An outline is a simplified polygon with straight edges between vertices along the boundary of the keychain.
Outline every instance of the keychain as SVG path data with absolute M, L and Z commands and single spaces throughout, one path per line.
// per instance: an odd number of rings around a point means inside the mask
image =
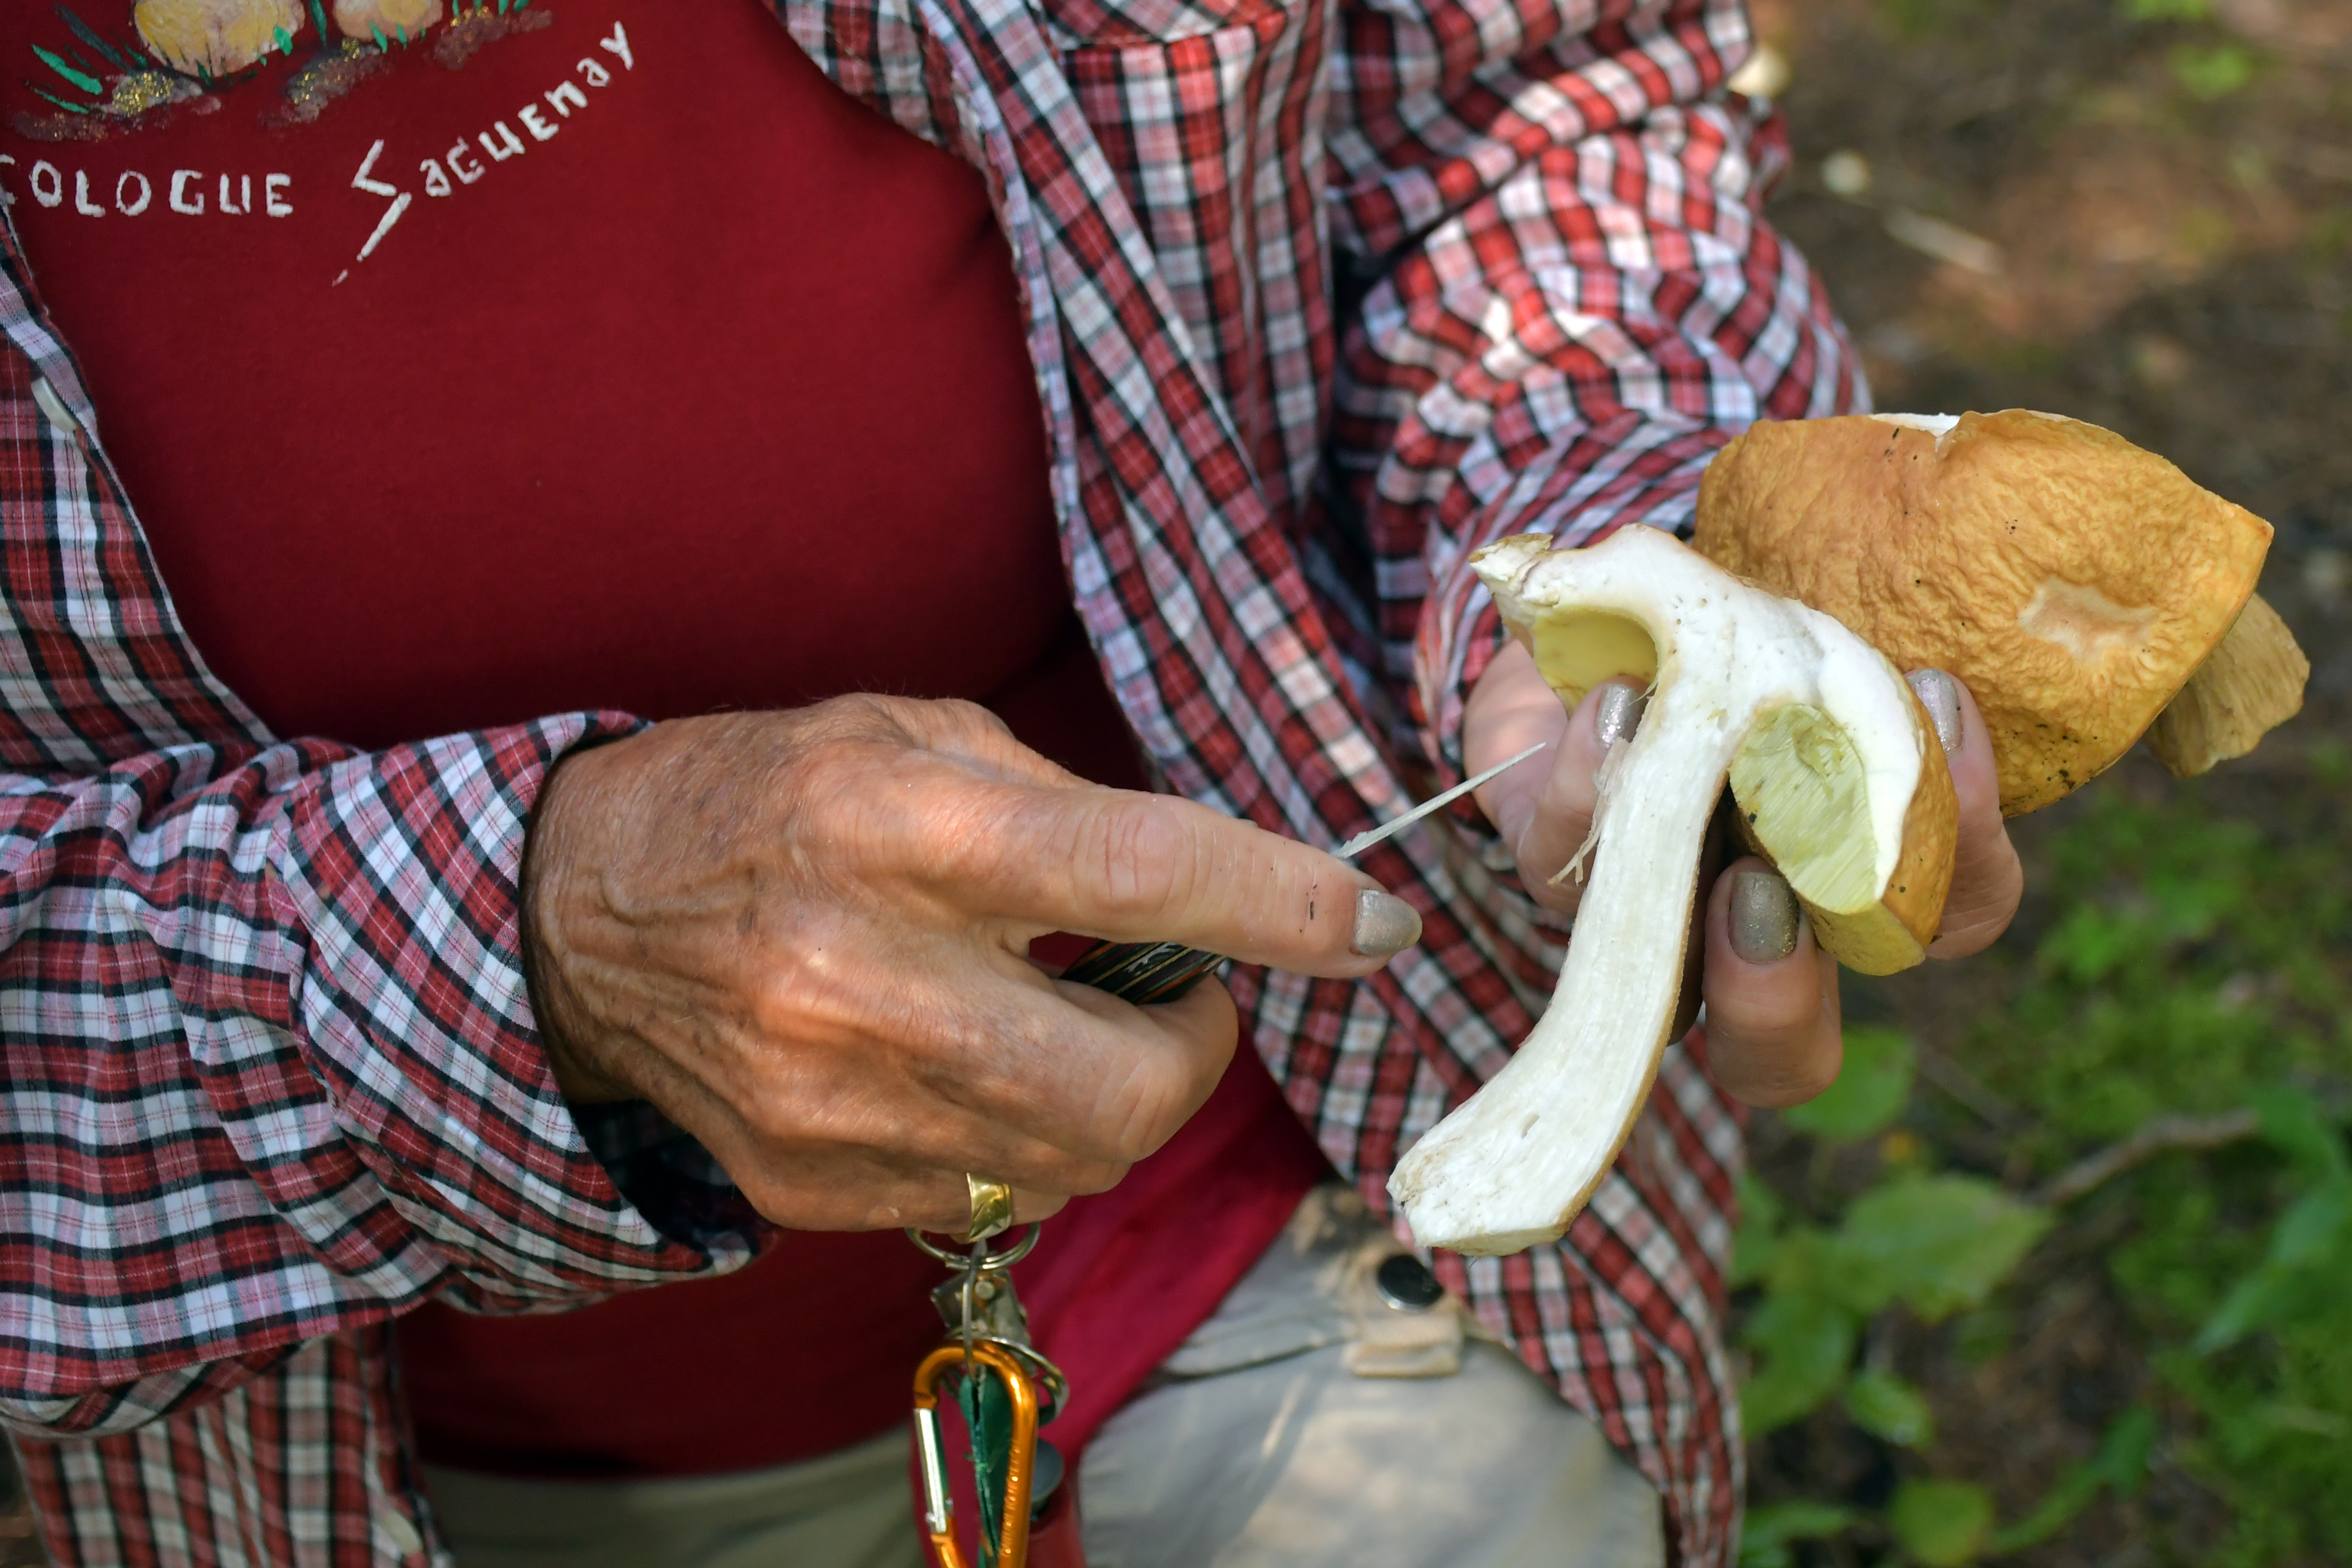
M 1060 1370 L 1035 1350 L 1008 1270 L 1033 1249 L 1042 1228 L 1034 1222 L 1022 1240 L 1003 1252 L 990 1253 L 987 1240 L 1012 1222 L 1010 1186 L 966 1174 L 972 1192 L 973 1234 L 966 1255 L 946 1250 L 910 1228 L 910 1239 L 957 1273 L 932 1292 L 949 1336 L 921 1362 L 914 1382 L 915 1417 L 922 1468 L 924 1520 L 940 1568 L 969 1568 L 954 1538 L 951 1496 L 938 1411 L 942 1384 L 953 1377 L 971 1440 L 975 1486 L 981 1505 L 981 1553 L 983 1568 L 1025 1568 L 1033 1500 L 1048 1496 L 1061 1477 L 1058 1455 L 1037 1438 L 1037 1427 L 1066 1406 L 1066 1385 Z M 1102 942 L 1083 952 L 1059 977 L 1142 1006 L 1175 1001 L 1226 960 L 1177 942 Z M 1540 742 L 1337 848 L 1335 858 L 1349 860 L 1545 748 Z M 1041 1451 L 1051 1463 L 1041 1485 L 1038 1466 Z
M 1038 1427 L 1067 1404 L 1067 1387 L 1060 1370 L 1035 1350 L 1008 1270 L 1033 1249 L 1042 1228 L 1033 1223 L 1020 1242 L 995 1253 L 983 1238 L 962 1255 L 940 1247 L 918 1230 L 907 1232 L 916 1244 L 955 1272 L 931 1294 L 949 1333 L 920 1364 L 914 1379 L 915 1418 L 924 1490 L 924 1521 L 940 1568 L 968 1568 L 955 1536 L 947 1454 L 938 1411 L 943 1385 L 952 1381 L 970 1441 L 975 1492 L 980 1501 L 981 1563 L 992 1568 L 1025 1568 L 1033 1501 L 1042 1499 L 1060 1479 L 1059 1457 L 1037 1439 Z M 1050 1458 L 1040 1488 L 1040 1448 Z

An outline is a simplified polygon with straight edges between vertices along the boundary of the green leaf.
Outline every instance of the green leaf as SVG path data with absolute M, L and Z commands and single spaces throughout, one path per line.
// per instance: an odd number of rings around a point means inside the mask
M 2352 1158 L 2347 1158 L 2342 1134 L 2309 1093 L 2281 1084 L 2264 1086 L 2247 1098 L 2260 1119 L 2262 1137 L 2315 1180 L 2352 1176 Z
M 128 72 L 135 68 L 129 59 L 111 47 L 87 23 L 69 8 L 60 5 L 58 9 L 58 14 L 70 31 L 83 43 L 90 47 L 118 70 Z
M 2073 1520 L 2104 1487 L 2125 1498 L 2135 1495 L 2143 1480 L 2156 1434 L 2156 1418 L 2146 1407 L 2135 1406 L 2109 1427 L 2095 1457 L 2065 1474 L 2026 1518 L 1993 1532 L 1986 1541 L 1989 1552 L 2003 1555 L 2048 1540 Z
M 2233 94 L 2248 85 L 2255 73 L 2256 58 L 2252 52 L 2232 42 L 2208 47 L 2181 45 L 2170 51 L 2167 58 L 2175 78 L 2195 99 L 2210 101 Z
M 1885 1304 L 1884 1298 L 1857 1300 L 1848 1288 L 1852 1283 L 1850 1264 L 1841 1256 L 1838 1239 L 1830 1233 L 1810 1226 L 1797 1226 L 1782 1233 L 1776 1240 L 1764 1274 L 1769 1292 L 1774 1295 L 1801 1296 L 1842 1305 L 1855 1316 L 1866 1316 Z
M 2212 16 L 2212 0 L 2123 0 L 2122 11 L 2127 19 L 2137 22 L 2168 21 L 2203 21 Z
M 74 86 L 90 94 L 103 96 L 103 85 L 99 79 L 77 68 L 51 51 L 37 45 L 33 48 L 33 53 L 54 72 Z
M 1888 1442 L 1906 1448 L 1925 1448 L 1933 1442 L 1933 1417 L 1925 1397 L 1908 1383 L 1888 1373 L 1873 1371 L 1856 1375 L 1844 1389 L 1845 1410 L 1861 1428 Z
M 2236 1281 L 2196 1337 L 2191 1349 L 2201 1355 L 2223 1349 L 2256 1331 L 2298 1316 L 2329 1293 L 2339 1295 L 2352 1277 L 2352 1176 L 2326 1182 L 2300 1196 L 2279 1219 L 2265 1257 L 2252 1273 Z
M 1907 1103 L 1915 1071 L 1916 1051 L 1910 1037 L 1896 1030 L 1853 1026 L 1845 1031 L 1843 1067 L 1833 1085 L 1811 1102 L 1783 1112 L 1783 1121 L 1796 1130 L 1835 1141 L 1851 1142 L 1872 1136 L 1890 1125 Z
M 1822 1539 L 1840 1533 L 1851 1526 L 1858 1517 L 1852 1510 L 1833 1504 L 1797 1500 L 1752 1510 L 1747 1516 L 1739 1545 L 1738 1568 L 1774 1568 L 1792 1561 L 1787 1544 L 1792 1541 Z
M 1777 1252 L 1778 1232 L 1783 1218 L 1782 1206 L 1777 1195 L 1750 1172 L 1742 1171 L 1737 1179 L 1737 1208 L 1739 1216 L 1727 1281 L 1736 1287 L 1763 1280 L 1771 1268 Z
M 1889 1505 L 1887 1525 L 1904 1552 L 1927 1568 L 1960 1568 L 1975 1561 L 1985 1547 L 1994 1515 L 1992 1500 L 1984 1489 L 1967 1482 L 1912 1479 L 1898 1489 Z
M 1869 1191 L 1853 1204 L 1834 1241 L 1838 1299 L 1866 1313 L 1899 1298 L 1928 1322 L 1979 1303 L 2011 1272 L 2053 1222 L 2047 1211 L 2018 1201 L 1990 1182 L 1969 1176 L 1908 1177 Z
M 1751 1437 L 1795 1421 L 1816 1408 L 1838 1390 L 1851 1365 L 1858 1332 L 1858 1322 L 1836 1304 L 1803 1295 L 1778 1294 L 1769 1297 L 1746 1325 L 1743 1341 L 1764 1357 L 1761 1366 L 1741 1392 L 1741 1409 L 1746 1431 Z

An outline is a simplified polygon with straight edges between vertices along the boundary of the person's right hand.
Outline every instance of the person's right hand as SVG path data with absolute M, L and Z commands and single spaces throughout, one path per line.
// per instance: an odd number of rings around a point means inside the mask
M 800 710 L 682 720 L 564 759 L 549 779 L 533 817 L 524 873 L 524 936 L 538 1019 L 561 1086 L 574 1102 L 644 1097 L 703 1142 L 763 1216 L 796 1229 L 908 1227 L 961 1234 L 970 1219 L 965 1172 L 1013 1185 L 1020 1221 L 1045 1218 L 1072 1195 L 1104 1190 L 1171 1136 L 1210 1094 L 1235 1046 L 1236 1017 L 1223 987 L 1206 982 L 1178 1002 L 1142 1008 L 1049 977 L 1024 957 L 1031 939 L 1057 929 L 1118 940 L 1173 940 L 1247 961 L 1332 977 L 1368 975 L 1420 936 L 1412 908 L 1331 856 L 1178 799 L 1090 787 L 1019 744 L 992 715 L 970 704 L 857 696 Z

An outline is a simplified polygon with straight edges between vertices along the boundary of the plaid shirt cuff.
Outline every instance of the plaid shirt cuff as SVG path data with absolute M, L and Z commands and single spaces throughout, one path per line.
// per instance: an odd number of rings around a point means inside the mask
M 601 1150 L 593 1149 L 555 1083 L 526 987 L 520 918 L 520 873 L 530 812 L 549 770 L 566 750 L 641 727 L 615 715 L 573 715 L 352 758 L 326 770 L 294 816 L 278 870 L 308 943 L 294 1009 L 313 1070 L 332 1097 L 340 1127 L 404 1221 L 455 1270 L 457 1291 L 474 1306 L 510 1308 L 699 1272 L 745 1257 L 757 1219 L 708 1159 L 676 1159 L 676 1129 L 655 1140 L 614 1138 L 637 1118 L 598 1113 Z M 623 1196 L 612 1170 L 625 1170 L 643 1206 Z

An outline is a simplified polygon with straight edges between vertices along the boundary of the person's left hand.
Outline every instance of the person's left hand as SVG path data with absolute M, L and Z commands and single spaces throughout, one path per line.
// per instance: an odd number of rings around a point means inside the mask
M 1816 946 L 1808 922 L 1784 882 L 1760 858 L 1742 855 L 1713 875 L 1713 847 L 1702 869 L 1703 920 L 1696 910 L 1685 967 L 1686 998 L 1674 1033 L 1680 1037 L 1703 998 L 1706 1009 L 1708 1070 L 1726 1092 L 1747 1104 L 1779 1108 L 1811 1099 L 1835 1081 L 1843 1061 L 1837 963 Z M 1548 908 L 1572 915 L 1581 895 L 1582 882 L 1549 880 L 1586 841 L 1596 800 L 1595 773 L 1609 747 L 1630 737 L 1641 716 L 1637 683 L 1618 679 L 1596 686 L 1570 716 L 1516 641 L 1504 648 L 1470 693 L 1465 718 L 1465 766 L 1472 774 L 1541 741 L 1553 743 L 1549 769 L 1512 768 L 1475 792 L 1483 811 L 1515 854 L 1528 894 Z M 1939 671 L 1911 675 L 1944 745 L 1959 805 L 1954 879 L 1929 957 L 1950 958 L 1979 952 L 2006 929 L 2021 894 L 2021 869 L 2000 817 L 1991 748 L 1973 699 L 1960 682 Z

